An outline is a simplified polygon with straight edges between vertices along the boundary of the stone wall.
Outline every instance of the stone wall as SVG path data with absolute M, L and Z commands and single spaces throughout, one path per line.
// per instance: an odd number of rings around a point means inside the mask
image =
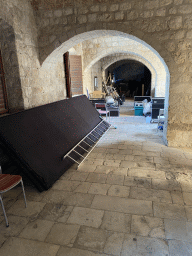
M 33 14 L 29 1 L 23 0 L 0 0 L 1 7 L 0 12 L 0 18 L 9 24 L 14 30 L 21 85 L 22 96 L 24 107 L 28 108 L 61 99 L 65 97 L 65 88 L 63 62 L 63 53 L 76 44 L 102 36 L 100 31 L 97 36 L 97 30 L 102 31 L 104 36 L 105 31 L 118 31 L 120 36 L 122 32 L 128 35 L 132 35 L 145 42 L 158 52 L 165 62 L 168 67 L 170 74 L 170 88 L 166 87 L 167 107 L 169 99 L 167 138 L 168 145 L 176 147 L 192 147 L 192 141 L 191 133 L 192 129 L 192 112 L 191 108 L 192 98 L 192 90 L 191 90 L 192 78 L 192 0 L 123 0 L 118 2 L 114 0 L 63 0 L 41 1 L 31 0 L 35 16 Z M 88 68 L 95 64 L 90 62 Z M 98 53 L 96 61 L 100 61 Z M 113 53 L 123 53 L 123 50 Z M 115 43 L 118 43 L 118 36 L 116 33 L 117 39 Z M 95 32 L 94 36 L 90 32 Z M 107 56 L 99 56 L 102 58 Z M 167 80 L 169 83 L 169 76 Z
M 38 78 L 38 73 L 40 65 L 39 62 L 39 54 L 37 44 L 37 30 L 33 10 L 29 1 L 23 0 L 0 0 L 0 14 L 1 24 L 8 24 L 8 30 L 1 27 L 0 32 L 2 53 L 5 70 L 5 76 L 8 95 L 8 101 L 9 107 L 11 111 L 15 111 L 24 108 L 29 108 L 35 105 L 34 100 L 37 88 L 36 86 Z M 5 42 L 6 40 L 6 46 L 4 42 Z

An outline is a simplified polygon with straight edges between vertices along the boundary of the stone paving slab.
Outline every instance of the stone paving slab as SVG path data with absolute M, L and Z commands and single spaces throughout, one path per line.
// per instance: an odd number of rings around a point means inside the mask
M 148 255 L 157 256 L 168 256 L 169 254 L 168 244 L 165 240 L 154 238 L 143 237 L 131 235 L 127 234 L 126 236 L 125 234 L 125 239 L 123 245 L 121 256 L 131 256 L 135 255 L 140 256 L 150 256 Z
M 152 214 L 152 202 L 148 201 L 131 199 L 121 198 L 112 196 L 108 196 L 96 195 L 93 200 L 91 207 L 91 208 L 98 209 L 127 213 L 137 214 L 148 215 Z
M 185 220 L 186 222 L 186 217 L 185 208 L 181 205 L 174 204 L 170 204 L 160 203 L 155 202 L 153 203 L 154 215 L 156 217 L 172 219 L 181 220 Z
M 101 210 L 97 210 L 88 208 L 78 207 L 74 207 L 74 208 L 70 216 L 67 221 L 67 223 L 76 224 L 93 227 L 98 228 L 101 224 L 104 213 L 105 212 Z
M 45 240 L 45 242 L 52 244 L 63 245 L 72 246 L 75 240 L 78 233 L 80 227 L 79 225 L 69 224 L 59 223 L 55 223 L 57 224 L 54 224 L 50 232 Z
M 126 214 L 117 212 L 105 211 L 101 226 L 102 229 L 114 231 L 119 232 L 130 233 L 131 227 L 131 216 L 130 214 Z
M 3 256 L 28 256 L 56 256 L 57 253 L 59 249 L 59 246 L 57 245 L 47 243 L 36 241 L 25 239 L 14 237 L 12 237 L 7 240 L 0 249 L 0 255 Z

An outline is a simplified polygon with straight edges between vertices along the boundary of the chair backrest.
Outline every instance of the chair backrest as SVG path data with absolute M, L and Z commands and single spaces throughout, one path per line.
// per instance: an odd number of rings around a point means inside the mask
M 104 103 L 95 103 L 95 108 L 98 109 L 102 109 L 100 108 L 106 109 L 106 104 Z

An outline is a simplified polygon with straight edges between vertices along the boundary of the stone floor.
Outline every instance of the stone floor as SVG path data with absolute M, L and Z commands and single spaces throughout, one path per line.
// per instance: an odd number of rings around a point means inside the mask
M 145 117 L 113 117 L 111 121 L 118 129 L 111 129 L 101 140 L 85 162 L 77 170 L 75 165 L 69 170 L 47 191 L 40 193 L 33 187 L 25 186 L 28 205 L 25 209 L 21 187 L 17 187 L 4 195 L 4 201 L 10 225 L 7 229 L 1 210 L 0 213 L 0 256 L 7 256 L 105 256 L 188 256 L 192 255 L 192 150 L 168 148 L 163 144 L 161 131 L 157 133 L 156 124 L 145 124 Z

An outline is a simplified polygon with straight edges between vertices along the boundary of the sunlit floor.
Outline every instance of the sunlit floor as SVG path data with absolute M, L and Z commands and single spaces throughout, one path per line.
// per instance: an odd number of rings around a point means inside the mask
M 157 124 L 145 124 L 145 117 L 133 117 L 126 116 L 110 118 L 110 122 L 118 128 L 111 129 L 101 140 L 83 164 L 77 170 L 75 165 L 69 170 L 47 191 L 40 193 L 34 188 L 25 186 L 28 205 L 25 209 L 21 186 L 6 193 L 3 199 L 11 227 L 6 228 L 4 218 L 0 210 L 0 256 L 7 256 L 94 256 L 98 255 L 123 256 L 187 256 L 192 255 L 192 151 L 181 149 L 168 148 L 163 143 L 161 131 L 157 132 Z

